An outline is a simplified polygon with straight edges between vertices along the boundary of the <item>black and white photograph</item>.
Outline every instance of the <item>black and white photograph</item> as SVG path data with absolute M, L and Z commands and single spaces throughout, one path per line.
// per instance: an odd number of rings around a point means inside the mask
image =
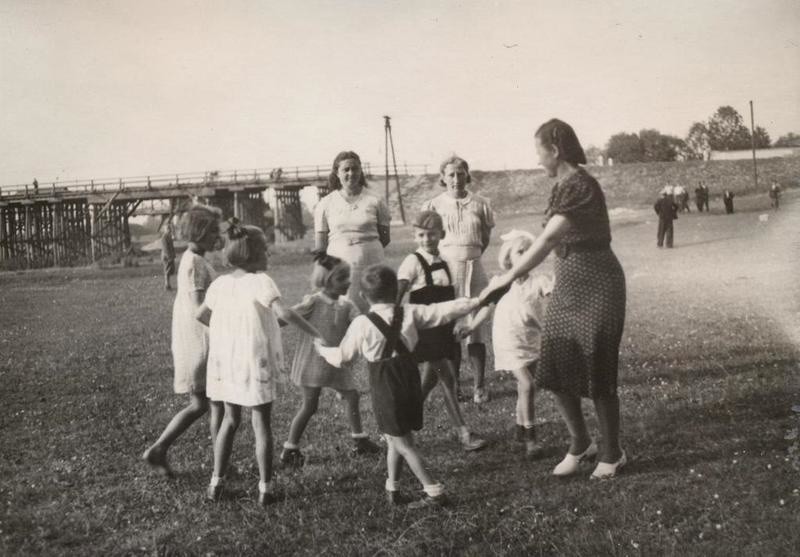
M 607 0 L 296 0 L 0 0 L 0 555 L 260 555 L 479 556 L 796 555 L 800 547 L 800 6 L 796 0 Z

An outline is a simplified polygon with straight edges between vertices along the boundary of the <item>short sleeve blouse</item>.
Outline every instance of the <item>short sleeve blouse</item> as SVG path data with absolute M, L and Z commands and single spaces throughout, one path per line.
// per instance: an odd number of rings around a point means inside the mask
M 357 241 L 364 242 L 379 239 L 378 226 L 389 226 L 391 219 L 390 212 L 384 200 L 364 191 L 353 201 L 348 201 L 344 198 L 339 190 L 334 190 L 320 201 L 315 208 L 314 215 L 315 233 L 327 233 L 329 243 L 333 243 L 338 240 Z
M 562 240 L 562 244 L 571 245 L 584 243 L 601 244 L 608 244 L 611 240 L 610 224 L 604 195 L 598 181 L 581 168 L 574 173 L 553 187 L 545 217 L 545 225 L 553 215 L 558 214 L 565 216 L 572 226 Z
M 441 247 L 456 246 L 469 246 L 482 248 L 483 235 L 488 234 L 495 225 L 493 212 L 489 200 L 477 194 L 469 193 L 463 199 L 456 199 L 447 194 L 443 193 L 423 204 L 421 210 L 431 210 L 441 215 L 446 233 L 440 244 Z

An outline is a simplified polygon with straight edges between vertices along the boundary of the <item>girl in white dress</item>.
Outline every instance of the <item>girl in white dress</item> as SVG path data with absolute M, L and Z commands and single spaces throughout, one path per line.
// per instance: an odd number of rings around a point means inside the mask
M 548 276 L 528 274 L 514 280 L 508 292 L 499 301 L 494 312 L 492 334 L 496 369 L 512 371 L 517 381 L 516 427 L 515 432 L 516 441 L 525 442 L 527 457 L 541 456 L 541 447 L 537 442 L 534 424 L 534 399 L 535 393 L 533 380 L 540 354 L 540 345 L 546 305 L 553 287 L 553 279 Z M 535 236 L 525 231 L 513 230 L 501 237 L 504 242 L 500 248 L 498 260 L 502 270 L 509 270 L 533 243 Z M 481 323 L 489 314 L 491 308 L 484 308 L 475 317 L 464 334 Z
M 277 286 L 265 272 L 267 265 L 267 240 L 261 229 L 253 226 L 241 226 L 232 218 L 224 252 L 230 264 L 236 268 L 232 273 L 221 277 L 212 283 L 196 318 L 209 326 L 210 345 L 208 363 L 207 390 L 210 399 L 224 402 L 225 413 L 214 448 L 214 469 L 207 495 L 210 500 L 219 500 L 243 406 L 251 408 L 260 480 L 258 501 L 261 506 L 276 500 L 271 488 L 273 442 L 271 428 L 271 405 L 276 396 L 276 375 L 283 366 L 283 351 L 278 319 L 294 324 L 309 335 L 322 338 L 316 329 L 284 304 Z
M 209 410 L 209 402 L 206 396 L 206 365 L 208 353 L 208 333 L 206 327 L 196 321 L 195 313 L 203 302 L 205 294 L 214 277 L 213 267 L 203 258 L 205 253 L 214 249 L 219 237 L 220 209 L 198 204 L 189 209 L 182 222 L 183 235 L 188 241 L 188 247 L 181 259 L 177 274 L 177 291 L 173 306 L 171 347 L 174 365 L 174 392 L 180 394 L 188 393 L 190 397 L 189 404 L 174 416 L 155 443 L 145 451 L 142 458 L 157 471 L 166 476 L 172 475 L 167 459 L 167 450 L 188 427 Z M 220 403 L 212 403 L 210 419 L 211 438 L 213 444 L 221 420 L 223 408 Z

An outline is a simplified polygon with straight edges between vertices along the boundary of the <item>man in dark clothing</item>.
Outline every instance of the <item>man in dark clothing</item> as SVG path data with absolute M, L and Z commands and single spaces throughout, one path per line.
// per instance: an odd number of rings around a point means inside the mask
M 709 190 L 707 185 L 701 183 L 700 187 L 702 188 L 703 192 L 703 206 L 705 207 L 705 211 L 709 213 L 709 196 L 710 198 Z
M 733 200 L 735 196 L 733 192 L 729 190 L 725 190 L 723 195 L 723 199 L 726 212 L 726 214 L 730 214 L 734 213 L 734 204 Z
M 698 187 L 694 190 L 695 198 L 695 202 L 698 212 L 702 212 L 703 208 L 704 192 L 702 185 L 702 183 L 698 183 Z
M 170 276 L 175 274 L 175 262 L 176 256 L 171 222 L 169 220 L 160 239 L 161 247 L 161 258 L 164 274 L 164 286 L 165 290 L 171 290 Z
M 667 248 L 673 248 L 673 222 L 677 217 L 678 206 L 665 191 L 654 205 L 654 209 L 659 218 L 657 238 L 657 243 L 658 247 L 663 247 L 665 238 Z

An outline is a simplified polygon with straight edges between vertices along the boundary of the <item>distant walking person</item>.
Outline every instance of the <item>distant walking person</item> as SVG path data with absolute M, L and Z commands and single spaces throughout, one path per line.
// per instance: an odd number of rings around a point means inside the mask
M 34 191 L 34 195 L 38 195 L 39 187 L 38 180 L 35 178 L 34 178 L 32 183 Z
M 673 222 L 677 217 L 678 206 L 670 197 L 666 192 L 662 192 L 661 197 L 654 205 L 654 209 L 659 218 L 657 237 L 657 243 L 658 247 L 663 247 L 666 239 L 666 248 L 673 248 L 673 239 L 674 235 L 673 226 Z
M 164 286 L 165 290 L 171 290 L 170 277 L 175 274 L 175 260 L 176 256 L 175 252 L 172 225 L 171 221 L 168 221 L 164 231 L 160 239 L 161 249 L 161 258 L 164 276 Z
M 723 198 L 726 214 L 734 214 L 734 199 L 735 195 L 731 190 L 724 190 Z
M 779 186 L 776 182 L 773 182 L 770 188 L 769 195 L 771 202 L 771 206 L 776 212 L 779 208 L 781 190 Z

